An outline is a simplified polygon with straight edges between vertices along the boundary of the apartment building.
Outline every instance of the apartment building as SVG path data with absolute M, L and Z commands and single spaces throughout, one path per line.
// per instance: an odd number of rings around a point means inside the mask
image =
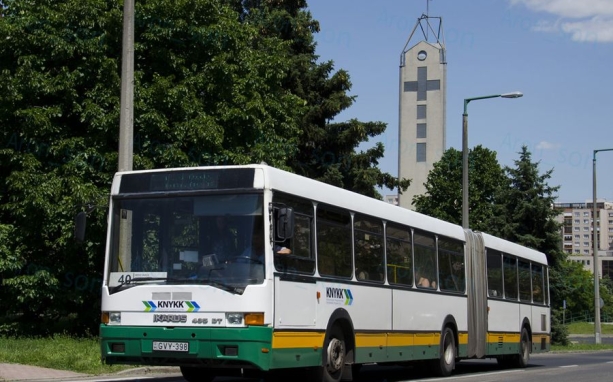
M 562 248 L 570 260 L 580 262 L 586 270 L 593 271 L 593 236 L 594 230 L 593 207 L 592 200 L 581 203 L 555 203 L 554 208 L 558 209 L 560 213 L 557 218 L 558 222 L 562 223 Z M 613 202 L 598 200 L 596 206 L 597 210 L 596 223 L 596 235 L 599 242 L 599 252 L 597 258 L 600 262 L 600 276 L 607 276 L 613 279 Z
M 399 204 L 399 198 L 397 194 L 392 194 L 394 195 L 385 195 L 384 199 L 387 203 L 398 206 Z

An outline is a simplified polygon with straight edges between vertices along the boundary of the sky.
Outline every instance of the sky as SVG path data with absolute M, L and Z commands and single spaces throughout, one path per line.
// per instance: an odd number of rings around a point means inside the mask
M 549 186 L 559 186 L 557 202 L 568 203 L 584 202 L 593 198 L 593 151 L 613 148 L 613 0 L 330 0 L 307 0 L 312 17 L 320 22 L 316 53 L 321 61 L 333 60 L 335 70 L 344 69 L 349 73 L 352 84 L 349 94 L 357 97 L 355 103 L 333 120 L 339 122 L 355 118 L 361 121 L 381 121 L 387 124 L 386 132 L 360 148 L 365 148 L 380 140 L 385 146 L 385 156 L 378 165 L 382 171 L 398 176 L 398 107 L 400 56 L 420 16 L 441 17 L 447 57 L 447 147 L 461 150 L 463 99 L 519 91 L 524 97 L 515 99 L 496 98 L 472 101 L 468 107 L 469 147 L 480 145 L 496 152 L 500 165 L 513 167 L 522 146 L 527 146 L 542 173 L 553 170 Z M 596 153 L 597 198 L 613 201 L 613 151 Z M 415 33 L 407 49 L 423 39 L 423 35 Z M 385 196 L 395 191 L 381 190 Z

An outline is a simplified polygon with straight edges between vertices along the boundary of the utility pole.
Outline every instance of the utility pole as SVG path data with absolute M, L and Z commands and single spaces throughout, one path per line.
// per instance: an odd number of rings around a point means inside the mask
M 133 110 L 134 88 L 134 0 L 124 0 L 123 38 L 122 45 L 121 97 L 120 112 L 119 146 L 118 157 L 118 171 L 128 171 L 133 169 Z

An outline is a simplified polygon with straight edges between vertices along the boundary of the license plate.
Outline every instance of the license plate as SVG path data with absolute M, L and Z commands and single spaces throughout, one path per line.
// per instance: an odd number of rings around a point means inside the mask
M 153 341 L 153 351 L 162 351 L 183 352 L 189 352 L 189 343 L 185 342 L 167 342 Z

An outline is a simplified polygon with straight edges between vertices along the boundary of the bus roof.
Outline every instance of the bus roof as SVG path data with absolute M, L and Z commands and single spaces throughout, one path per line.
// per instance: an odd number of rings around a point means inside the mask
M 481 232 L 484 242 L 485 247 L 497 250 L 506 253 L 516 255 L 525 259 L 547 265 L 547 256 L 543 253 L 497 237 Z
M 321 182 L 271 167 L 264 167 L 267 174 L 265 177 L 266 187 L 300 196 L 316 201 L 372 216 L 379 217 L 389 222 L 395 222 L 463 241 L 466 241 L 462 227 L 410 210 L 347 190 Z

